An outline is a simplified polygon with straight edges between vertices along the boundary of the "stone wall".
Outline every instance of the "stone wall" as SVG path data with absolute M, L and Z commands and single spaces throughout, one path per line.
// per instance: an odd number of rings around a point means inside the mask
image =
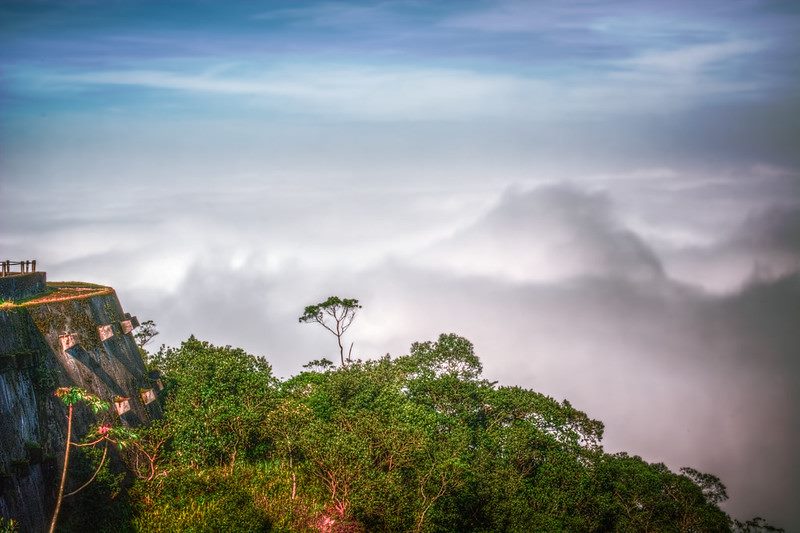
M 110 402 L 116 397 L 129 398 L 129 411 L 116 415 L 122 425 L 135 426 L 160 415 L 159 403 L 143 399 L 141 392 L 154 388 L 130 331 L 124 332 L 126 317 L 114 292 L 0 311 L 0 516 L 17 520 L 24 531 L 45 531 L 49 521 L 63 457 L 66 431 L 66 408 L 53 394 L 57 387 L 80 386 Z M 83 435 L 96 419 L 87 408 L 77 408 L 74 422 L 75 435 Z
M 42 293 L 46 290 L 46 272 L 34 272 L 32 273 L 17 273 L 5 276 L 0 276 L 0 301 L 7 300 L 15 301 L 29 298 Z

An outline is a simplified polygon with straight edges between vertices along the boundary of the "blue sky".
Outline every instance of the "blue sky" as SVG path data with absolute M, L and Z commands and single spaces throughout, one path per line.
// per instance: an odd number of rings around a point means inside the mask
M 17 113 L 116 110 L 157 115 L 165 108 L 199 117 L 231 112 L 252 113 L 259 117 L 331 116 L 351 120 L 466 119 L 471 117 L 526 120 L 568 116 L 578 120 L 596 116 L 666 113 L 708 103 L 757 102 L 792 93 L 798 70 L 789 61 L 798 49 L 791 38 L 797 17 L 784 3 L 722 2 L 716 4 L 619 2 L 599 3 L 527 2 L 493 3 L 458 2 L 437 6 L 424 2 L 346 3 L 305 3 L 89 2 L 5 2 L 3 9 L 5 98 Z
M 360 298 L 366 307 L 352 331 L 359 355 L 402 354 L 412 342 L 453 330 L 474 340 L 490 377 L 565 398 L 606 422 L 608 449 L 625 449 L 676 468 L 686 465 L 717 473 L 729 486 L 731 511 L 744 518 L 758 513 L 785 527 L 800 527 L 800 515 L 787 496 L 800 490 L 800 469 L 794 444 L 800 435 L 796 316 L 800 313 L 800 62 L 800 4 L 789 1 L 747 1 L 235 2 L 119 2 L 0 1 L 0 255 L 15 259 L 36 257 L 52 279 L 81 279 L 114 285 L 127 309 L 160 325 L 162 341 L 172 345 L 192 334 L 266 355 L 279 374 L 288 375 L 332 349 L 331 340 L 295 320 L 305 305 L 333 294 Z

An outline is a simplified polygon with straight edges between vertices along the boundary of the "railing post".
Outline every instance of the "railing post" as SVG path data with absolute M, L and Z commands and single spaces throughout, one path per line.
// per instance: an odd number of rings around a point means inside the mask
M 19 266 L 18 274 L 33 273 L 37 272 L 37 260 L 26 260 L 14 261 L 8 259 L 4 260 L 0 260 L 0 276 L 10 276 L 16 273 L 12 270 L 14 266 Z

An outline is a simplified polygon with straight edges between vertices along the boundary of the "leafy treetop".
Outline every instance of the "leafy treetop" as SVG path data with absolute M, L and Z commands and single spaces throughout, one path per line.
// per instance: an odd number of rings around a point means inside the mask
M 342 336 L 352 324 L 358 309 L 362 307 L 357 299 L 347 298 L 341 298 L 337 296 L 331 296 L 325 301 L 305 307 L 304 312 L 297 320 L 302 323 L 308 323 L 313 322 L 317 323 L 336 336 L 340 353 L 341 365 L 345 367 L 344 347 L 342 343 Z M 347 358 L 349 362 L 352 349 L 352 343 Z

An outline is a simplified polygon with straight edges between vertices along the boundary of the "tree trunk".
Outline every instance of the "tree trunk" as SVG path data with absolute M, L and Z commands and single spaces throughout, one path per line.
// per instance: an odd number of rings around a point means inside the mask
M 73 412 L 73 405 L 68 405 L 67 429 L 64 462 L 62 472 L 55 508 L 50 526 L 49 533 L 54 533 L 63 497 L 69 461 L 71 445 L 71 435 Z

